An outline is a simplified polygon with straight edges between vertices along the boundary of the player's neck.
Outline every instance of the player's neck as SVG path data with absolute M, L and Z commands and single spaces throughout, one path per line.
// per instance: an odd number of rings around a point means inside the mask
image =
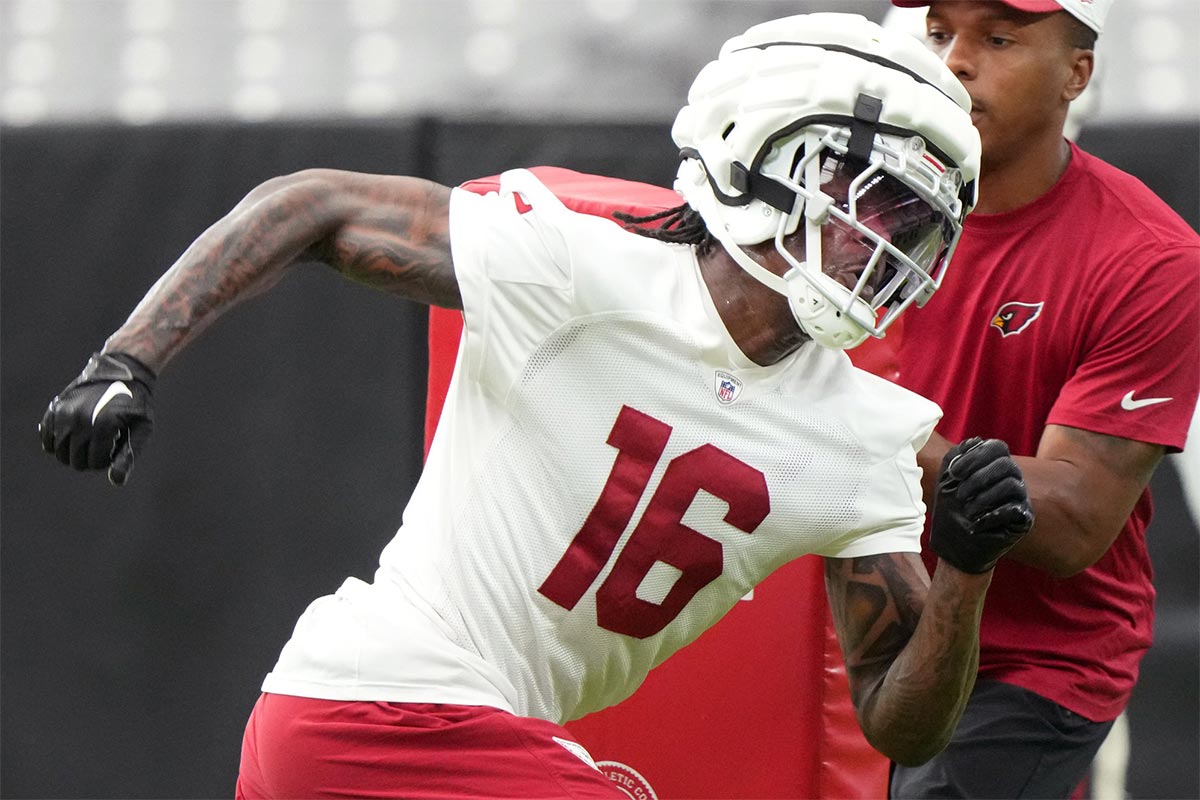
M 1070 162 L 1071 152 L 1069 143 L 1058 133 L 1052 141 L 1041 147 L 1028 148 L 1012 159 L 988 159 L 986 153 L 981 166 L 978 204 L 973 213 L 992 214 L 1014 210 L 1034 201 L 1052 188 L 1065 171 Z
M 767 366 L 777 363 L 795 350 L 808 339 L 796 322 L 786 298 L 762 284 L 737 265 L 718 244 L 704 254 L 696 256 L 701 274 L 718 314 L 734 342 L 745 356 L 757 364 Z

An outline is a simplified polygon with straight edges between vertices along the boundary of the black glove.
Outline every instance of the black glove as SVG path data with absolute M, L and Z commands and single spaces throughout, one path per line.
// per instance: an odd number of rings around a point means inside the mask
M 42 447 L 64 464 L 68 464 L 79 470 L 107 468 L 109 481 L 118 487 L 125 483 L 133 467 L 135 452 L 140 452 L 152 429 L 151 395 L 156 378 L 155 373 L 134 357 L 121 353 L 95 353 L 81 374 L 51 401 L 39 425 Z
M 931 548 L 938 556 L 964 572 L 978 575 L 992 569 L 1000 557 L 1015 545 L 1033 525 L 1034 517 L 1020 470 L 1011 457 L 1007 445 L 1001 440 L 972 437 L 955 446 L 943 458 L 938 479 L 931 528 Z

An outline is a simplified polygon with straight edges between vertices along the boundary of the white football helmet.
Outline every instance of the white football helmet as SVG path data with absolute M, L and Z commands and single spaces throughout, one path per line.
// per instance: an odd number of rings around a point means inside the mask
M 855 347 L 869 335 L 879 337 L 907 306 L 924 304 L 940 284 L 966 215 L 975 204 L 981 145 L 969 114 L 970 100 L 964 88 L 936 56 L 909 35 L 885 30 L 859 15 L 821 13 L 784 18 L 757 25 L 725 43 L 717 59 L 702 68 L 671 131 L 682 156 L 675 187 L 737 263 L 759 281 L 788 298 L 798 324 L 820 345 L 840 349 Z M 742 247 L 772 240 L 791 268 L 782 278 L 761 266 Z M 804 223 L 806 252 L 798 259 L 783 242 Z

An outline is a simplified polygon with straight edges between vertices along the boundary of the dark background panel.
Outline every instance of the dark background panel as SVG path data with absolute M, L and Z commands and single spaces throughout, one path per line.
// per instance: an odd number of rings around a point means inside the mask
M 114 490 L 98 475 L 76 475 L 40 452 L 34 427 L 48 399 L 74 375 L 163 271 L 201 231 L 267 177 L 313 166 L 420 175 L 451 184 L 514 167 L 548 164 L 669 186 L 676 160 L 667 125 L 423 119 L 380 123 L 38 128 L 0 131 L 0 478 L 0 679 L 0 795 L 7 797 L 227 797 L 232 794 L 242 727 L 262 680 L 305 605 L 351 575 L 370 579 L 379 551 L 394 531 L 419 470 L 426 368 L 425 310 L 346 282 L 314 265 L 301 266 L 276 289 L 237 308 L 175 361 L 158 384 L 156 433 L 126 489 Z M 1133 746 L 1129 788 L 1132 798 L 1200 796 L 1196 759 L 1200 661 L 1199 534 L 1185 508 L 1176 472 L 1169 461 L 1154 479 L 1158 515 L 1148 534 L 1160 592 L 1158 635 L 1130 710 Z M 1092 151 L 1141 177 L 1196 226 L 1200 126 L 1090 128 L 1081 141 Z
M 1136 122 L 1119 124 L 1085 126 L 1077 140 L 1083 148 L 1139 178 L 1171 205 L 1194 229 L 1200 229 L 1200 192 L 1197 185 L 1200 180 L 1200 122 L 1163 123 L 1152 126 Z
M 315 165 L 384 172 L 418 172 L 419 124 L 372 129 L 339 127 L 6 130 L 2 140 L 3 396 L 3 647 L 2 792 L 5 797 L 231 797 L 242 728 L 260 683 L 305 605 L 350 574 L 370 579 L 378 551 L 395 529 L 419 468 L 426 364 L 425 311 L 304 265 L 269 293 L 235 310 L 173 363 L 158 384 L 156 432 L 128 487 L 116 491 L 98 475 L 77 475 L 38 451 L 35 424 L 50 397 L 71 379 L 160 274 L 199 233 L 264 178 Z
M 1200 531 L 1187 509 L 1173 457 L 1157 470 L 1151 484 L 1156 512 L 1146 538 L 1156 574 L 1157 599 L 1154 643 L 1142 661 L 1140 677 L 1127 712 L 1131 742 L 1128 796 L 1132 798 L 1200 798 L 1200 670 L 1200 595 L 1197 588 L 1200 571 Z
M 633 123 L 615 124 L 556 122 L 445 120 L 431 123 L 429 162 L 433 178 L 450 186 L 514 168 L 533 166 L 554 166 L 670 187 L 676 174 L 678 148 L 670 139 L 670 124 Z

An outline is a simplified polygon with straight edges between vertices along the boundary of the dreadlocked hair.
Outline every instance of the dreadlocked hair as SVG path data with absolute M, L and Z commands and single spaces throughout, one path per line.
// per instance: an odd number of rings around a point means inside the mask
M 687 203 L 645 216 L 639 216 L 615 210 L 612 215 L 627 230 L 646 237 L 674 244 L 684 244 L 696 246 L 699 253 L 703 254 L 715 246 L 716 242 L 700 214 Z

